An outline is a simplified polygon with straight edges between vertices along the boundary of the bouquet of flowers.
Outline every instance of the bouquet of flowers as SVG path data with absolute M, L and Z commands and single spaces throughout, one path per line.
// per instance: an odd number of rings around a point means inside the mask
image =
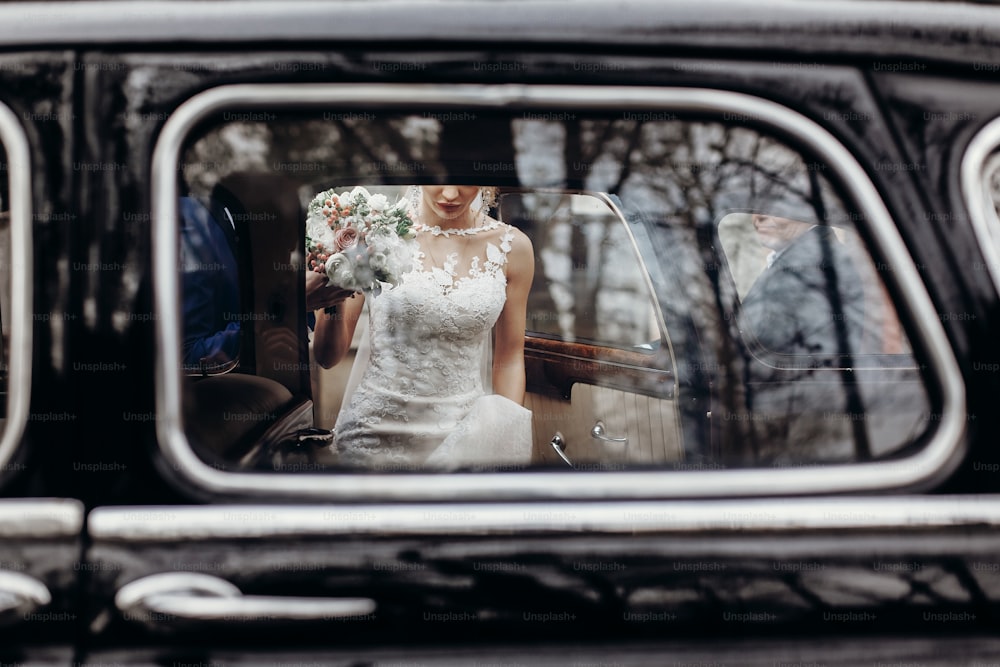
M 376 295 L 381 292 L 383 282 L 395 286 L 400 282 L 401 276 L 411 269 L 415 249 L 413 223 L 402 199 L 391 206 L 386 196 L 379 194 L 373 195 L 360 186 L 351 191 L 338 194 L 332 189 L 318 193 L 308 206 L 306 225 L 306 264 L 308 269 L 326 275 L 329 285 Z

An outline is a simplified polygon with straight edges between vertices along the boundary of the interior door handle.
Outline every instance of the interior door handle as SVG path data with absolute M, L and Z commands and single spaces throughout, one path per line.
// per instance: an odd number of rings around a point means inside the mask
M 33 577 L 22 573 L 6 571 L 0 571 L 0 624 L 10 624 L 19 621 L 36 610 L 52 602 L 50 591 L 42 582 Z
M 376 602 L 368 598 L 324 598 L 245 595 L 232 583 L 214 576 L 191 572 L 169 572 L 150 575 L 129 583 L 119 589 L 115 597 L 115 605 L 126 619 L 138 621 L 151 626 L 162 626 L 171 620 L 209 622 L 298 621 L 311 621 L 364 616 L 374 613 Z
M 606 442 L 621 443 L 627 444 L 628 440 L 628 437 L 611 437 L 606 434 L 605 425 L 602 420 L 598 420 L 591 431 L 591 436 L 596 439 Z
M 557 431 L 550 441 L 550 444 L 556 453 L 569 467 L 573 468 L 574 466 L 568 457 L 565 452 L 566 443 L 562 433 Z

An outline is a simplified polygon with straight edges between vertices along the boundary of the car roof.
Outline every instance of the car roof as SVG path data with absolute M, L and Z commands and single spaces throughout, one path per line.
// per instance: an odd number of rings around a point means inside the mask
M 640 50 L 675 48 L 727 51 L 751 48 L 805 54 L 840 54 L 931 57 L 967 61 L 1000 56 L 1000 7 L 972 3 L 944 2 L 842 0 L 807 2 L 800 0 L 502 0 L 352 0 L 329 2 L 295 0 L 287 2 L 239 1 L 120 1 L 106 2 L 0 2 L 0 47 L 132 47 L 146 49 L 189 44 L 217 48 L 242 42 L 286 48 L 289 44 L 314 45 L 393 46 L 410 51 L 431 45 L 484 46 L 513 43 L 527 46 L 596 48 L 602 45 Z

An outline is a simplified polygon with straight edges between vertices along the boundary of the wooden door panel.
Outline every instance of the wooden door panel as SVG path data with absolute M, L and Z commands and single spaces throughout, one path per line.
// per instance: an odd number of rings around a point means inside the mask
M 580 469 L 619 470 L 632 465 L 656 465 L 684 460 L 675 401 L 655 398 L 625 391 L 580 383 L 575 383 L 572 388 L 570 400 L 534 393 L 527 394 L 525 405 L 533 411 L 534 462 L 547 465 L 564 465 L 549 443 L 556 432 L 562 433 L 567 457 Z M 603 442 L 590 434 L 599 419 L 604 425 L 608 437 L 628 437 L 627 443 Z

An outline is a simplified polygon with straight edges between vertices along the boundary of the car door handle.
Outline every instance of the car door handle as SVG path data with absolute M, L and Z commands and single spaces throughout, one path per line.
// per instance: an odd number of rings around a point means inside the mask
M 0 624 L 10 624 L 22 620 L 28 615 L 52 601 L 51 594 L 48 588 L 40 581 L 28 575 L 22 573 L 6 571 L 0 571 Z
M 598 420 L 591 431 L 591 436 L 594 438 L 604 442 L 621 443 L 628 444 L 628 437 L 611 437 L 606 434 L 605 425 L 602 420 Z
M 154 626 L 163 626 L 172 620 L 232 623 L 260 621 L 313 621 L 351 618 L 373 614 L 376 607 L 375 601 L 368 598 L 324 598 L 245 595 L 232 583 L 214 576 L 191 572 L 167 572 L 147 576 L 124 585 L 115 596 L 115 605 L 125 618 Z
M 557 431 L 550 441 L 550 444 L 556 453 L 569 467 L 573 468 L 574 466 L 564 451 L 566 446 L 565 440 L 561 432 Z

